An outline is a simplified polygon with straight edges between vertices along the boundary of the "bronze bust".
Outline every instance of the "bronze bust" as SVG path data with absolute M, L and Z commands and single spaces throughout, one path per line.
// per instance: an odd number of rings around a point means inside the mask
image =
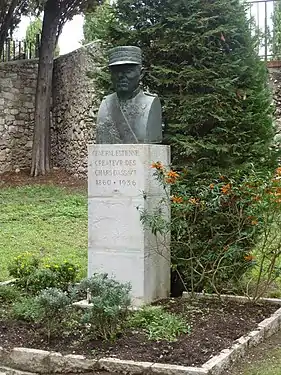
M 140 88 L 140 83 L 142 76 L 142 56 L 140 48 L 133 46 L 123 46 L 114 48 L 109 51 L 109 66 L 111 73 L 112 81 L 116 92 L 103 98 L 98 114 L 97 123 L 97 144 L 137 144 L 162 143 L 162 114 L 160 101 L 157 95 L 146 93 Z

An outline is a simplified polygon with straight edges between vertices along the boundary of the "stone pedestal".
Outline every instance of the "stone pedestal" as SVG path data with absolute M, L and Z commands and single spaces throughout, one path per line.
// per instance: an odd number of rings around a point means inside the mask
M 121 282 L 130 282 L 132 286 L 132 298 L 135 305 L 151 302 L 158 299 L 168 297 L 170 290 L 170 268 L 169 233 L 164 238 L 156 238 L 149 230 L 144 228 L 140 220 L 140 210 L 144 209 L 150 212 L 157 206 L 164 194 L 163 188 L 153 175 L 152 163 L 159 161 L 164 165 L 170 165 L 170 147 L 163 145 L 139 144 L 89 145 L 88 187 L 89 205 L 89 237 L 88 260 L 88 277 L 96 273 L 106 273 Z M 163 213 L 169 221 L 170 212 L 169 207 L 163 205 Z

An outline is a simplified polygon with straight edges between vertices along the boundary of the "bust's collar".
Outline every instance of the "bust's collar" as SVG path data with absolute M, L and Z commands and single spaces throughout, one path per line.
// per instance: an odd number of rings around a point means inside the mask
M 134 98 L 142 91 L 141 87 L 138 87 L 131 95 L 123 99 L 124 98 L 121 98 L 116 94 L 119 101 L 124 102 L 128 100 L 130 100 Z

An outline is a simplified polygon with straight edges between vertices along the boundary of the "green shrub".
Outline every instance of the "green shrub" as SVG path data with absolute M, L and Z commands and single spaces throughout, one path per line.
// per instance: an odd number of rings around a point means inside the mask
M 38 303 L 36 299 L 33 297 L 24 297 L 13 303 L 12 310 L 12 315 L 15 319 L 30 322 L 36 322 L 40 319 L 42 311 L 41 312 L 41 307 Z
M 67 290 L 76 280 L 79 270 L 77 266 L 67 261 L 60 264 L 47 263 L 43 262 L 43 259 L 31 253 L 24 253 L 15 258 L 13 262 L 9 267 L 9 271 L 10 275 L 16 278 L 16 285 L 30 293 L 36 294 L 47 288 L 52 288 L 56 287 L 63 290 Z
M 40 293 L 35 299 L 36 303 L 39 307 L 40 311 L 40 315 L 39 320 L 43 323 L 45 328 L 47 332 L 48 340 L 50 340 L 51 335 L 56 332 L 60 329 L 62 329 L 62 323 L 65 315 L 68 308 L 71 303 L 71 300 L 67 293 L 59 289 L 55 288 L 48 288 L 40 292 Z
M 12 263 L 10 264 L 8 268 L 9 272 L 9 275 L 17 279 L 19 285 L 23 280 L 23 284 L 27 278 L 36 270 L 38 269 L 40 262 L 40 258 L 31 253 L 27 252 L 25 252 L 14 258 Z
M 265 179 L 265 173 L 258 174 L 254 169 L 245 177 L 244 173 L 239 174 L 239 170 L 231 178 L 225 175 L 213 180 L 209 186 L 197 184 L 191 185 L 192 180 L 185 174 L 166 169 L 158 163 L 154 163 L 155 176 L 163 185 L 167 194 L 165 199 L 160 201 L 154 212 L 141 211 L 141 219 L 144 225 L 152 231 L 161 241 L 161 236 L 171 230 L 171 243 L 173 250 L 173 261 L 181 271 L 187 288 L 192 291 L 203 291 L 220 293 L 244 291 L 243 276 L 255 271 L 256 277 L 256 288 L 252 288 L 253 292 L 252 296 L 256 299 L 262 296 L 281 274 L 281 270 L 279 266 L 281 237 L 279 229 L 281 222 L 281 168 L 277 168 L 275 177 L 269 171 Z M 162 216 L 163 204 L 172 205 L 172 219 L 168 221 Z M 168 194 L 171 187 L 173 195 Z M 259 244 L 254 246 L 259 238 Z
M 0 285 L 0 304 L 5 303 L 11 303 L 15 301 L 20 298 L 21 294 L 19 290 L 12 285 Z
M 163 310 L 163 308 L 158 306 L 148 306 L 139 310 L 133 314 L 129 321 L 129 325 L 134 328 L 142 328 L 147 334 L 150 340 L 156 340 L 154 341 L 165 340 L 171 342 L 176 340 L 179 335 L 185 333 L 189 333 L 191 330 L 191 328 L 182 317 L 172 314 Z
M 67 261 L 64 262 L 60 264 L 55 264 L 45 265 L 46 269 L 47 268 L 55 274 L 56 274 L 56 287 L 61 289 L 63 290 L 67 290 L 68 286 L 74 284 L 75 280 L 76 281 L 79 270 L 79 267 Z
M 88 292 L 90 295 L 90 303 L 92 304 L 91 308 L 86 309 L 83 318 L 83 322 L 89 325 L 91 334 L 93 338 L 101 338 L 107 340 L 113 340 L 122 329 L 124 326 L 129 312 L 130 300 L 129 292 L 131 288 L 129 284 L 123 284 L 107 277 L 107 275 L 95 275 L 91 278 L 82 280 L 76 288 L 75 292 L 79 294 L 84 293 L 84 297 Z

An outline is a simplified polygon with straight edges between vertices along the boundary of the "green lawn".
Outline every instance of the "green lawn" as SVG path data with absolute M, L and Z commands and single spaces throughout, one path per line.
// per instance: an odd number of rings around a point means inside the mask
M 87 268 L 87 201 L 85 192 L 71 192 L 57 186 L 43 185 L 35 185 L 31 186 L 0 188 L 0 280 L 5 280 L 9 278 L 7 267 L 14 257 L 25 251 L 41 253 L 47 258 L 57 261 L 69 260 L 81 266 L 81 276 L 85 276 Z
M 264 342 L 254 348 L 250 349 L 249 353 L 235 364 L 232 370 L 227 371 L 227 375 L 281 375 L 281 349 L 280 347 L 281 333 L 279 332 L 273 336 L 269 338 Z
M 248 365 L 246 369 L 241 373 L 244 375 L 280 375 L 281 373 L 281 349 L 274 351 L 270 357 L 266 357 L 263 361 L 254 363 L 250 365 Z

